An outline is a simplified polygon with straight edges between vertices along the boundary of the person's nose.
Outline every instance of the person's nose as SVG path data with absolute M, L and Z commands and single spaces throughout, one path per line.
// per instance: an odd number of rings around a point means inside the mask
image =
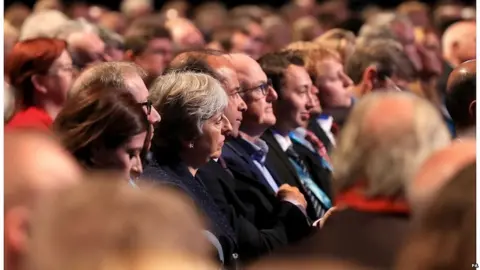
M 131 168 L 130 174 L 133 179 L 134 177 L 134 179 L 140 176 L 143 172 L 143 167 L 142 162 L 140 156 L 137 156 L 135 159 L 133 166 Z
M 313 107 L 314 103 L 313 99 L 313 95 L 311 91 L 309 91 L 307 95 L 307 99 L 306 106 L 305 106 L 307 110 L 311 110 Z
M 223 116 L 223 122 L 222 131 L 221 129 L 223 135 L 228 134 L 233 130 L 231 129 L 233 129 L 231 124 L 229 120 L 228 121 L 227 117 Z
M 239 111 L 244 112 L 247 110 L 247 106 L 243 99 L 240 97 L 239 96 L 239 100 L 238 109 Z
M 342 74 L 343 84 L 344 88 L 348 88 L 352 86 L 353 85 L 353 81 L 352 80 L 347 74 L 343 73 Z
M 276 101 L 278 99 L 278 95 L 275 89 L 271 86 L 270 85 L 268 90 L 267 97 L 267 101 L 270 102 Z
M 148 119 L 151 124 L 154 125 L 159 122 L 161 121 L 161 117 L 157 110 L 153 107 L 152 106 L 150 114 L 148 115 Z

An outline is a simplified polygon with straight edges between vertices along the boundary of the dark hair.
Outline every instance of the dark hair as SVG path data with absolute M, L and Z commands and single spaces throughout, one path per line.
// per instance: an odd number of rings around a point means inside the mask
M 222 28 L 217 29 L 213 32 L 211 37 L 211 41 L 217 42 L 221 45 L 224 50 L 228 52 L 229 50 L 230 52 L 233 47 L 233 45 L 232 38 L 235 33 L 239 32 L 245 35 L 249 36 L 249 32 L 244 29 L 237 27 L 231 26 L 227 26 Z
M 184 52 L 171 62 L 169 66 L 165 69 L 164 74 L 167 74 L 177 72 L 190 72 L 201 73 L 209 75 L 223 84 L 225 83 L 225 78 L 221 75 L 213 68 L 208 64 L 207 58 L 210 56 L 222 56 L 227 54 L 219 50 L 206 49 L 196 50 L 188 51 Z
M 259 64 L 266 75 L 272 82 L 272 85 L 278 95 L 278 99 L 281 99 L 282 93 L 283 88 L 285 80 L 285 73 L 287 69 L 290 65 L 304 66 L 304 63 L 300 53 L 295 51 L 288 50 L 279 52 L 268 53 L 262 56 L 258 61 Z
M 138 55 L 144 52 L 148 46 L 148 43 L 153 39 L 160 39 L 162 38 L 171 40 L 172 38 L 170 32 L 162 24 L 146 21 L 133 26 L 125 36 L 124 43 L 125 50 L 130 50 L 134 55 Z
M 450 116 L 454 122 L 456 126 L 462 128 L 471 126 L 475 122 L 470 115 L 469 105 L 476 99 L 476 72 L 466 72 L 457 79 L 450 84 L 445 97 L 445 104 Z
M 412 81 L 416 76 L 414 68 L 408 57 L 405 53 L 402 46 L 395 41 L 386 39 L 382 40 L 365 41 L 356 46 L 355 50 L 352 55 L 348 58 L 345 66 L 345 70 L 347 74 L 356 85 L 362 81 L 364 71 L 371 65 L 375 65 L 377 68 L 379 73 L 383 75 L 383 77 L 390 77 L 394 75 L 401 79 L 408 81 Z
M 66 50 L 67 45 L 65 41 L 57 39 L 47 38 L 35 38 L 16 43 L 10 53 L 7 57 L 5 65 L 5 74 L 9 79 L 11 84 L 16 91 L 15 95 L 20 101 L 22 105 L 27 107 L 34 106 L 34 87 L 32 81 L 32 76 L 39 74 L 46 74 L 56 59 L 60 57 L 62 53 Z
M 421 216 L 413 223 L 412 232 L 404 249 L 400 257 L 399 264 L 397 269 L 426 270 L 435 269 L 467 269 L 475 261 L 476 233 L 476 164 L 474 163 L 461 171 L 448 182 L 438 193 L 423 216 Z
M 98 83 L 75 93 L 69 97 L 63 109 L 56 118 L 53 125 L 53 129 L 58 135 L 62 143 L 67 150 L 73 154 L 78 161 L 87 167 L 93 167 L 92 156 L 92 150 L 102 146 L 108 149 L 115 149 L 125 143 L 134 136 L 146 131 L 149 133 L 149 122 L 141 104 L 138 103 L 133 96 L 127 89 L 111 88 L 106 88 Z

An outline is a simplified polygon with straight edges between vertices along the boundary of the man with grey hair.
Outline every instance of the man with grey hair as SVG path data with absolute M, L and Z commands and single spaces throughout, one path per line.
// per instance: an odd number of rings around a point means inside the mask
M 355 95 L 359 98 L 368 93 L 380 89 L 386 89 L 387 87 L 400 88 L 397 90 L 403 90 L 408 88 L 408 84 L 414 80 L 415 76 L 415 71 L 405 52 L 401 44 L 391 39 L 379 39 L 368 42 L 364 42 L 357 44 L 353 54 L 348 59 L 345 68 L 347 75 L 351 78 L 354 83 L 352 90 Z
M 109 56 L 106 53 L 106 46 L 99 35 L 99 31 L 96 26 L 80 19 L 81 20 L 71 20 L 61 25 L 61 27 L 54 37 L 65 40 L 68 44 L 68 50 L 71 55 L 74 67 L 79 71 L 93 64 L 110 60 Z
M 293 256 L 315 256 L 316 258 L 324 256 L 345 261 L 354 261 L 366 267 L 376 269 L 390 269 L 395 261 L 396 253 L 408 228 L 410 209 L 406 202 L 405 187 L 413 178 L 424 161 L 434 152 L 450 144 L 450 136 L 439 113 L 429 102 L 410 93 L 386 91 L 369 94 L 358 101 L 340 135 L 339 142 L 332 157 L 334 186 L 337 208 L 342 209 L 332 214 L 320 232 L 289 254 Z
M 74 93 L 88 89 L 95 85 L 109 88 L 128 89 L 137 101 L 138 103 L 142 105 L 151 125 L 152 135 L 153 137 L 153 127 L 156 123 L 160 122 L 161 118 L 158 112 L 152 105 L 149 99 L 149 92 L 143 80 L 146 76 L 146 73 L 138 66 L 133 63 L 125 62 L 104 62 L 92 66 L 83 71 L 77 78 L 72 87 L 70 93 Z

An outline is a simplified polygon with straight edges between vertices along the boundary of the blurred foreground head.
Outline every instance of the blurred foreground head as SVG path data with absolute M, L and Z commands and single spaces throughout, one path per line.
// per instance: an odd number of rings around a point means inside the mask
M 468 269 L 475 260 L 476 234 L 476 164 L 471 164 L 453 177 L 449 181 L 437 194 L 430 205 L 414 224 L 412 232 L 404 249 L 401 255 L 396 269 L 422 270 L 445 269 Z
M 71 156 L 49 135 L 34 130 L 16 130 L 6 132 L 4 140 L 5 168 L 4 174 L 5 204 L 4 212 L 5 264 L 6 269 L 17 269 L 27 250 L 27 242 L 30 236 L 31 212 L 38 203 L 53 192 L 77 183 L 82 175 L 79 167 Z
M 461 141 L 455 141 L 447 147 L 431 155 L 422 166 L 415 177 L 411 182 L 407 184 L 407 198 L 412 208 L 416 215 L 421 213 L 431 202 L 441 188 L 447 184 L 452 178 L 456 174 L 470 164 L 476 160 L 476 141 L 472 139 Z
M 403 199 L 404 195 L 404 185 L 414 177 L 420 165 L 435 151 L 444 147 L 450 143 L 450 135 L 437 110 L 427 101 L 409 93 L 403 92 L 387 92 L 369 93 L 356 104 L 340 135 L 336 151 L 332 158 L 334 168 L 335 186 L 337 192 L 345 191 L 363 184 L 364 192 L 367 198 L 379 196 Z
M 89 180 L 76 187 L 52 196 L 41 205 L 34 219 L 36 226 L 32 228 L 32 239 L 29 246 L 32 251 L 29 255 L 27 263 L 27 270 L 60 270 L 69 269 L 73 270 L 116 269 L 160 269 L 167 266 L 168 269 L 178 269 L 181 265 L 183 269 L 195 269 L 188 266 L 190 262 L 202 269 L 202 263 L 192 263 L 201 260 L 209 254 L 209 246 L 201 233 L 203 224 L 191 203 L 174 190 L 140 185 L 139 188 L 133 188 L 123 181 L 118 181 L 116 175 L 90 175 Z

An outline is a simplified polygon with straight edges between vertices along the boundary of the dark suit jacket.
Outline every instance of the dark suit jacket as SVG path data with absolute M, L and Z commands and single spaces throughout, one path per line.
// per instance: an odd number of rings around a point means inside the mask
M 237 253 L 237 245 L 233 229 L 226 218 L 210 196 L 205 186 L 201 183 L 199 179 L 192 176 L 187 167 L 182 161 L 171 156 L 167 158 L 163 159 L 154 154 L 148 165 L 144 168 L 143 177 L 156 181 L 161 184 L 169 185 L 179 189 L 192 199 L 201 212 L 205 215 L 210 222 L 210 227 L 209 231 L 213 233 L 217 238 L 222 246 L 223 251 L 225 258 L 225 264 L 228 266 L 236 266 Z
M 327 150 L 328 154 L 329 152 L 330 154 L 334 147 L 332 143 L 321 126 L 318 124 L 317 119 L 313 117 L 309 120 L 308 129 L 314 133 L 322 142 Z
M 267 130 L 262 136 L 262 139 L 266 141 L 269 147 L 269 151 L 267 155 L 266 166 L 270 171 L 275 171 L 279 178 L 279 184 L 289 184 L 298 188 L 304 195 L 307 194 L 295 169 L 289 160 L 287 155 L 281 148 L 274 136 L 271 130 Z M 325 169 L 317 167 L 313 158 L 308 154 L 311 150 L 299 144 L 294 142 L 294 149 L 304 161 L 309 168 L 310 173 L 313 179 L 319 187 L 323 189 L 326 194 L 331 198 L 329 179 L 325 179 Z M 305 197 L 308 203 L 307 212 L 310 218 L 314 219 L 316 215 L 311 203 L 306 195 Z
M 269 200 L 255 187 L 236 179 L 217 162 L 212 161 L 203 167 L 198 172 L 213 198 L 222 211 L 227 217 L 234 228 L 238 243 L 239 249 L 240 259 L 243 263 L 247 263 L 280 247 L 298 240 L 312 231 L 306 218 L 303 214 L 297 207 L 290 203 L 277 201 L 276 205 L 256 204 L 262 201 L 267 204 Z M 249 202 L 237 194 L 237 190 L 243 190 L 239 193 L 245 194 L 248 189 L 253 193 L 247 198 L 260 197 Z M 264 218 L 266 221 L 259 223 L 254 222 L 257 210 L 265 214 Z M 266 212 L 265 208 L 271 209 L 271 212 Z
M 323 258 L 329 258 L 352 262 L 373 269 L 391 269 L 394 265 L 397 254 L 403 243 L 405 236 L 409 229 L 409 222 L 408 215 L 404 214 L 396 214 L 365 212 L 350 209 L 346 209 L 333 213 L 327 220 L 323 228 L 310 238 L 303 241 L 294 246 L 288 247 L 279 251 L 272 256 L 284 258 L 288 257 L 292 259 Z

